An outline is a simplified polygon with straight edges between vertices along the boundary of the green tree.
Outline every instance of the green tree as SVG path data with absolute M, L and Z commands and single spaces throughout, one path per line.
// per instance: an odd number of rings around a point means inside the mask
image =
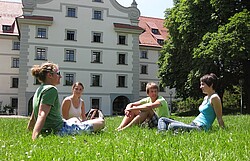
M 196 87 L 187 85 L 187 81 L 190 76 L 190 71 L 192 71 L 195 65 L 192 54 L 194 48 L 198 46 L 203 36 L 209 31 L 216 31 L 216 23 L 211 18 L 211 13 L 213 9 L 209 1 L 180 0 L 182 1 L 175 1 L 175 5 L 168 13 L 165 23 L 165 25 L 169 32 L 170 36 L 163 48 L 161 56 L 158 61 L 159 69 L 159 77 L 161 78 L 161 82 L 164 86 L 168 86 L 176 88 L 178 97 L 186 98 L 190 96 L 200 96 L 199 85 L 199 81 L 194 81 Z M 198 73 L 197 77 L 200 75 Z
M 208 33 L 204 36 L 202 41 L 199 45 L 198 48 L 194 49 L 193 57 L 198 59 L 203 58 L 212 60 L 219 68 L 219 72 L 223 77 L 223 86 L 228 88 L 233 86 L 239 84 L 239 80 L 244 80 L 244 91 L 245 95 L 244 100 L 247 101 L 250 97 L 248 96 L 250 93 L 250 88 L 248 83 L 250 79 L 249 80 L 250 71 L 249 73 L 250 59 L 250 16 L 250 12 L 246 9 L 243 11 L 235 14 L 233 17 L 229 18 L 229 22 L 225 25 L 219 26 L 218 31 L 213 33 Z
M 167 11 L 165 25 L 169 31 L 169 40 L 166 41 L 162 51 L 158 62 L 159 68 L 159 76 L 163 85 L 176 88 L 177 92 L 177 96 L 184 98 L 184 99 L 190 96 L 196 98 L 200 96 L 199 83 L 199 79 L 201 75 L 212 72 L 220 76 L 222 81 L 220 95 L 222 96 L 224 89 L 231 88 L 235 85 L 239 84 L 239 79 L 244 79 L 244 87 L 248 86 L 250 75 L 247 70 L 250 66 L 249 60 L 249 17 L 248 19 L 250 3 L 246 0 L 212 0 L 208 1 L 200 0 L 181 0 L 176 2 L 173 8 Z M 246 103 L 250 106 L 250 98 L 245 97 Z M 246 92 L 249 90 L 244 90 L 246 95 L 250 96 L 250 92 Z

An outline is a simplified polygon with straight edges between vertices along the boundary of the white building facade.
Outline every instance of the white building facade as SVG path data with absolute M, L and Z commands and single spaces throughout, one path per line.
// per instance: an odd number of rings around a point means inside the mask
M 53 62 L 59 65 L 62 77 L 61 84 L 57 86 L 59 94 L 59 98 L 61 102 L 67 96 L 72 95 L 71 87 L 74 82 L 78 81 L 84 83 L 84 92 L 82 97 L 85 102 L 86 110 L 93 108 L 98 108 L 102 110 L 105 115 L 110 115 L 123 114 L 123 109 L 129 102 L 134 101 L 146 96 L 145 88 L 146 82 L 154 82 L 159 83 L 157 76 L 158 67 L 156 63 L 162 46 L 162 39 L 166 40 L 166 35 L 163 34 L 163 19 L 153 19 L 145 17 L 140 17 L 140 12 L 135 1 L 133 0 L 130 7 L 124 7 L 114 0 L 69 1 L 63 0 L 23 0 L 19 7 L 15 12 L 16 21 L 11 20 L 14 22 L 15 31 L 8 35 L 7 33 L 0 34 L 0 62 L 4 65 L 0 71 L 1 84 L 9 84 L 6 86 L 1 86 L 1 97 L 0 101 L 3 105 L 7 104 L 18 109 L 17 115 L 29 115 L 32 110 L 32 100 L 35 90 L 39 85 L 38 81 L 33 78 L 30 71 L 33 65 L 39 65 L 44 62 L 49 61 Z M 169 100 L 168 89 L 162 89 L 160 95 Z M 162 31 L 155 35 L 152 29 Z M 160 23 L 162 23 L 162 27 L 158 28 Z M 149 36 L 153 36 L 154 41 Z
M 139 78 L 138 74 L 139 66 L 139 35 L 144 31 L 138 25 L 138 20 L 140 13 L 135 2 L 131 3 L 131 7 L 126 8 L 121 6 L 114 0 L 105 1 L 101 0 L 86 1 L 46 0 L 35 1 L 23 0 L 23 16 L 17 19 L 20 35 L 20 55 L 18 101 L 18 114 L 25 115 L 31 112 L 31 101 L 35 90 L 39 85 L 35 79 L 31 76 L 30 71 L 31 67 L 35 64 L 40 64 L 45 61 L 51 61 L 59 65 L 62 75 L 61 84 L 57 86 L 60 100 L 72 93 L 71 86 L 76 81 L 82 82 L 85 86 L 83 98 L 85 101 L 86 110 L 92 107 L 101 109 L 105 115 L 112 115 L 118 106 L 125 106 L 128 102 L 133 101 L 139 98 Z
M 0 62 L 1 66 L 0 71 L 0 114 L 4 111 L 3 107 L 9 106 L 14 108 L 15 110 L 18 106 L 18 87 L 19 67 L 19 55 L 20 43 L 18 37 L 18 30 L 15 21 L 15 17 L 21 16 L 22 12 L 21 7 L 23 6 L 19 3 L 0 2 L 1 3 L 0 8 Z M 17 113 L 17 111 L 12 111 L 12 113 Z

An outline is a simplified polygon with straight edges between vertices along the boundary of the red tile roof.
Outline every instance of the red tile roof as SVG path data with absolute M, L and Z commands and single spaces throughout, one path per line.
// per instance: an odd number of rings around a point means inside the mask
M 18 30 L 15 22 L 15 18 L 22 15 L 22 3 L 14 2 L 12 2 L 0 1 L 0 34 L 13 35 L 18 35 Z M 3 32 L 3 25 L 12 26 L 11 31 L 12 32 Z
M 157 39 L 162 39 L 166 40 L 168 36 L 168 34 L 167 30 L 164 26 L 164 19 L 149 17 L 140 16 L 139 19 L 139 26 L 145 30 L 146 31 L 139 36 L 140 46 L 145 46 L 158 47 L 162 47 L 159 43 L 158 45 Z M 160 34 L 156 34 L 152 33 L 152 29 L 158 29 L 159 33 Z

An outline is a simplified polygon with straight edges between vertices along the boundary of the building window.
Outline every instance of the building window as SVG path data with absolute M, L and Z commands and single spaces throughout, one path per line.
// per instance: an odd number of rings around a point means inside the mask
M 100 98 L 91 98 L 91 108 L 96 109 L 100 109 Z
M 93 0 L 93 2 L 102 2 L 102 0 Z
M 157 41 L 159 45 L 163 45 L 164 44 L 164 40 L 162 39 L 157 39 Z
M 64 81 L 65 79 L 65 86 L 72 86 L 75 80 L 75 74 L 71 73 L 66 73 L 65 76 Z
M 20 42 L 18 41 L 14 41 L 13 44 L 13 50 L 20 50 Z
M 92 51 L 91 60 L 92 63 L 101 63 L 101 51 Z
M 46 48 L 43 48 L 37 47 L 36 50 L 36 55 L 35 60 L 46 60 L 46 51 L 47 53 Z
M 65 61 L 70 62 L 75 62 L 75 50 L 70 49 L 66 49 L 65 52 Z
M 74 30 L 66 30 L 66 40 L 76 40 L 76 31 Z
M 142 50 L 140 53 L 140 58 L 144 59 L 148 59 L 148 54 L 146 50 Z
M 11 98 L 11 106 L 15 109 L 19 108 L 18 107 L 18 98 Z
M 47 38 L 47 28 L 43 27 L 37 27 L 37 38 Z
M 99 74 L 92 74 L 91 77 L 91 86 L 95 86 L 100 87 L 101 85 L 101 75 Z
M 98 43 L 102 42 L 102 33 L 98 32 L 93 32 L 92 35 L 93 35 L 93 39 L 92 42 L 98 42 Z
M 10 87 L 14 88 L 18 88 L 19 80 L 18 78 L 12 78 L 12 86 Z
M 141 70 L 140 74 L 148 74 L 148 66 L 146 65 L 141 65 Z
M 8 25 L 2 25 L 2 30 L 5 34 L 6 33 L 12 32 L 12 26 Z
M 126 80 L 126 76 L 124 75 L 118 75 L 117 78 L 117 87 L 127 87 L 127 86 L 126 83 L 127 85 Z
M 126 40 L 126 36 L 124 35 L 118 35 L 118 44 L 121 45 L 126 45 L 127 44 Z
M 98 10 L 94 10 L 93 13 L 93 19 L 100 20 L 104 19 L 102 17 L 102 11 Z
M 157 29 L 153 29 L 151 30 L 153 34 L 159 34 L 159 30 Z
M 76 8 L 68 7 L 67 8 L 67 15 L 65 16 L 70 17 L 76 17 L 77 16 L 76 13 Z
M 12 68 L 19 68 L 19 58 L 12 58 Z
M 146 88 L 147 82 L 141 82 L 140 85 L 141 85 L 141 89 L 139 90 L 143 91 L 146 91 Z
M 127 63 L 127 57 L 126 59 L 127 55 L 128 54 L 122 53 L 118 53 L 118 64 L 121 65 L 126 65 Z

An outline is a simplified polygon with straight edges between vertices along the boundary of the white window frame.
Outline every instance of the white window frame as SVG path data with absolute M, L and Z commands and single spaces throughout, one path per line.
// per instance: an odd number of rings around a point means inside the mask
M 77 30 L 75 29 L 65 29 L 65 40 L 68 41 L 77 41 Z M 74 32 L 74 39 L 73 40 L 69 39 L 68 38 L 68 32 Z
M 11 60 L 11 67 L 14 68 L 19 68 L 19 62 L 20 64 L 19 59 L 20 58 L 14 57 L 12 57 Z
M 140 91 L 146 91 L 146 86 L 148 82 L 143 82 L 145 81 L 141 82 L 140 83 Z M 142 87 L 143 83 L 145 87 L 142 88 Z M 145 88 L 145 89 L 144 90 L 144 88 Z
M 141 50 L 140 53 L 140 58 L 143 59 L 148 59 L 148 50 Z M 144 56 L 145 56 L 145 57 L 144 58 Z
M 140 74 L 148 74 L 148 65 L 144 64 L 140 64 Z M 145 71 L 146 69 L 145 73 L 144 70 L 141 68 L 146 67 Z
M 67 6 L 66 9 L 66 17 L 75 18 L 77 18 L 78 8 L 73 6 Z M 69 9 L 75 9 L 75 15 L 74 16 L 70 16 L 69 13 Z
M 119 33 L 117 36 L 117 44 L 120 45 L 128 45 L 128 35 L 127 34 L 123 34 Z M 121 36 L 125 37 L 125 41 L 124 44 L 120 42 L 120 36 Z
M 67 62 L 76 62 L 76 49 L 70 49 L 66 48 L 65 50 L 64 48 L 64 54 L 65 52 L 64 57 L 64 61 Z M 67 59 L 67 54 L 68 56 L 67 51 L 73 51 L 74 59 L 73 60 Z
M 103 10 L 97 9 L 93 9 L 92 12 L 92 19 L 95 20 L 103 20 Z M 95 14 L 96 16 L 96 12 L 100 13 L 100 16 L 96 17 Z
M 117 82 L 116 80 L 117 83 L 117 88 L 127 88 L 127 83 L 128 75 L 124 74 L 117 74 L 116 77 Z M 119 82 L 120 78 L 119 80 L 120 77 L 125 77 L 125 79 L 124 86 L 119 86 Z
M 19 78 L 17 77 L 11 77 L 11 88 L 18 88 L 19 86 Z M 14 86 L 14 79 L 17 79 L 18 83 L 17 81 L 17 86 Z
M 14 41 L 12 42 L 13 46 L 12 44 L 12 50 L 20 50 L 20 41 Z M 16 44 L 17 43 L 19 44 Z
M 98 50 L 97 50 L 92 50 L 91 53 L 91 63 L 102 63 L 102 54 L 103 56 L 102 51 Z M 99 53 L 100 61 L 98 62 L 99 61 L 94 61 L 94 55 L 95 53 Z
M 93 100 L 95 99 L 99 101 L 99 104 L 98 107 L 99 105 L 98 109 L 101 110 L 102 105 L 101 107 L 102 98 L 100 97 L 90 97 L 90 107 L 92 108 L 96 108 L 94 107 L 93 106 Z
M 92 42 L 95 43 L 103 43 L 103 32 L 93 31 L 92 32 Z M 98 41 L 94 41 L 95 38 L 94 37 L 95 34 L 100 34 L 100 42 Z
M 90 86 L 93 87 L 102 87 L 102 74 L 98 73 L 91 73 L 90 75 L 91 81 L 89 82 L 91 82 Z M 93 80 L 93 76 L 99 76 L 99 85 L 94 85 Z
M 128 53 L 122 52 L 118 52 L 117 55 L 117 65 L 128 65 L 128 62 L 127 64 L 128 60 Z M 120 63 L 120 59 L 119 59 L 121 54 L 124 54 L 125 56 L 125 63 L 124 64 Z
M 64 73 L 63 74 L 64 82 L 64 86 L 72 86 L 74 83 L 76 79 L 76 73 L 72 72 L 66 72 Z M 73 84 L 67 84 L 68 78 L 67 77 L 68 75 L 72 75 L 73 76 L 73 80 L 71 80 L 72 82 L 71 83 Z
M 36 26 L 36 38 L 43 39 L 48 39 L 48 27 L 46 26 Z M 46 32 L 44 36 L 43 35 L 39 35 L 39 29 L 45 29 L 45 33 Z
M 47 60 L 47 55 L 48 49 L 49 48 L 45 47 L 36 46 L 35 49 L 35 60 Z M 44 55 L 44 59 L 38 59 L 38 51 L 37 50 L 39 49 L 44 49 L 45 50 Z

